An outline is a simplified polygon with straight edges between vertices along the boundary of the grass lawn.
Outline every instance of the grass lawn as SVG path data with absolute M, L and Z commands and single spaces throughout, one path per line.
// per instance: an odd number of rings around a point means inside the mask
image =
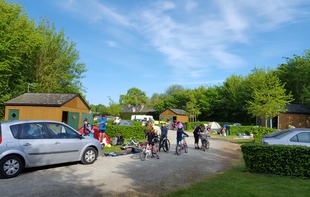
M 175 192 L 165 195 L 165 197 L 183 196 L 184 197 L 204 196 L 221 197 L 248 197 L 252 196 L 259 197 L 306 197 L 310 196 L 310 180 L 304 180 L 299 178 L 289 177 L 284 177 L 272 175 L 257 174 L 246 172 L 244 164 L 241 162 L 229 170 L 214 176 L 206 179 L 185 189 L 179 190 Z
M 165 197 L 172 197 L 176 196 L 189 197 L 201 196 L 224 197 L 286 197 L 306 197 L 310 196 L 310 180 L 305 180 L 300 178 L 261 174 L 250 173 L 245 170 L 245 166 L 242 159 L 240 162 L 231 168 L 231 169 L 208 178 L 187 188 L 165 195 Z M 235 136 L 228 136 L 212 135 L 210 137 L 226 139 L 240 144 L 247 143 L 252 143 L 254 139 L 242 139 L 234 140 Z

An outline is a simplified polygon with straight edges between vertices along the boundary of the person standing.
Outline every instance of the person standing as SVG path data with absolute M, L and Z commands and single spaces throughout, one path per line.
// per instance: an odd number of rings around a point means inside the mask
M 84 120 L 83 131 L 83 135 L 88 136 L 91 132 L 91 128 L 89 127 L 88 120 L 86 117 Z
M 199 146 L 198 147 L 200 133 L 203 132 L 204 126 L 202 123 L 201 125 L 200 125 L 197 127 L 195 129 L 193 133 L 194 135 L 194 141 L 195 149 L 200 149 Z
M 98 121 L 99 127 L 99 139 L 100 143 L 102 143 L 104 135 L 103 135 L 106 131 L 107 120 L 105 116 L 106 115 L 102 115 L 101 119 L 100 117 Z
M 155 145 L 155 141 L 156 135 L 155 131 L 153 127 L 151 127 L 148 131 L 146 135 L 146 136 L 149 146 L 151 146 L 153 154 L 155 154 L 157 158 L 158 160 L 159 158 L 159 156 L 156 149 Z

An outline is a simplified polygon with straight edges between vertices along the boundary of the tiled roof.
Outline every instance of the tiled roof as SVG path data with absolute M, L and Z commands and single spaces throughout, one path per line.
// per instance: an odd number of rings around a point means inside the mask
M 286 114 L 287 113 L 300 114 L 310 114 L 310 107 L 309 105 L 295 104 L 290 104 L 285 106 L 287 110 Z
M 168 109 L 170 110 L 176 114 L 179 115 L 186 115 L 186 112 L 184 110 L 180 109 Z
M 75 98 L 78 97 L 83 101 L 86 106 L 90 109 L 90 108 L 83 98 L 81 98 L 79 94 L 58 93 L 26 93 L 22 95 L 21 95 L 6 102 L 5 101 L 5 105 L 10 106 L 61 106 Z

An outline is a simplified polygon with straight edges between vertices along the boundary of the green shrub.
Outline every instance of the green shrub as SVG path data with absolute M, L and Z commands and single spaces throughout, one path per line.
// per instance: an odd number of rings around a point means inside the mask
M 272 174 L 288 176 L 293 176 L 306 178 L 310 178 L 310 148 L 305 146 L 298 146 L 276 145 L 250 144 L 241 144 L 241 149 L 247 170 L 251 172 Z
M 132 137 L 137 139 L 140 140 L 145 138 L 145 130 L 147 130 L 147 127 L 143 126 L 121 126 L 108 124 L 107 126 L 107 130 L 106 132 L 109 137 L 110 138 L 122 135 L 125 139 L 131 139 Z

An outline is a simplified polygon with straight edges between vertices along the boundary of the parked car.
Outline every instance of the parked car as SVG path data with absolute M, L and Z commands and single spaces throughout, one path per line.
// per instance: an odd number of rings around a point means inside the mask
M 290 129 L 287 129 L 282 131 L 276 132 L 262 136 L 262 143 L 265 144 L 273 144 L 292 145 L 302 145 L 310 147 L 310 129 L 306 128 L 294 128 Z
M 74 129 L 68 125 L 57 121 L 41 120 L 18 120 L 16 121 L 0 121 L 0 176 L 7 178 L 11 178 L 17 176 L 25 168 L 35 167 L 49 165 L 71 162 L 80 161 L 84 164 L 93 164 L 102 151 L 102 147 L 100 143 L 97 139 L 86 136 L 83 136 Z

